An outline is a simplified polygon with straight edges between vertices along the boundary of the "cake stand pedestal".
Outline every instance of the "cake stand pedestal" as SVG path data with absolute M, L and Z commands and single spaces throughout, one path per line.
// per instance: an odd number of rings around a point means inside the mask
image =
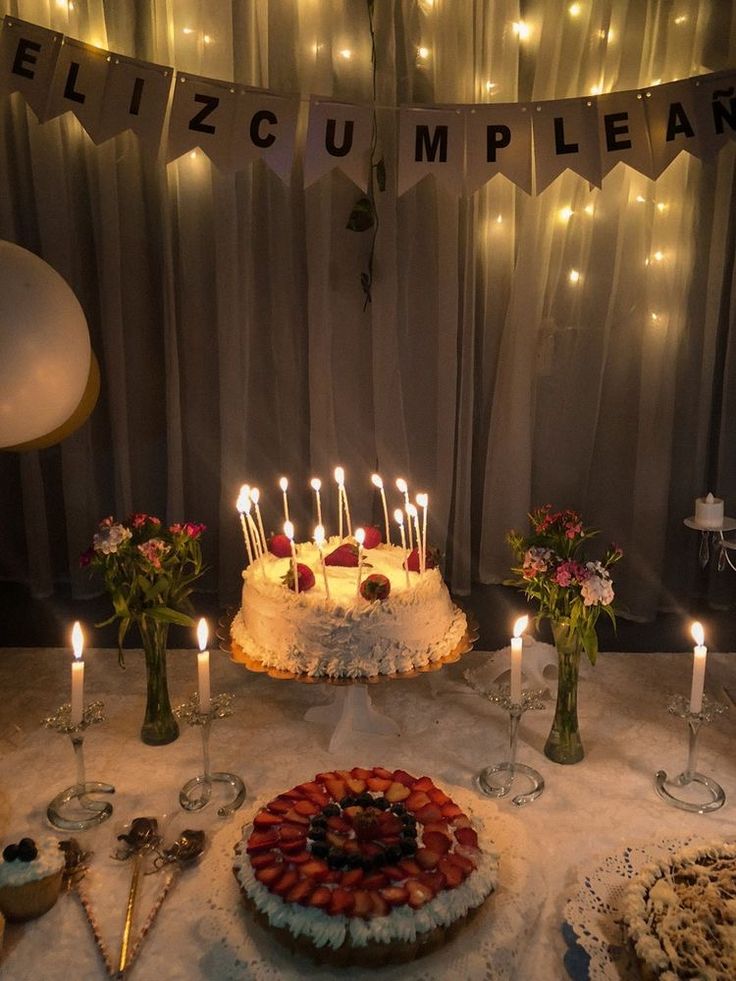
M 393 735 L 399 735 L 401 730 L 395 721 L 376 710 L 372 703 L 366 683 L 356 683 L 338 687 L 334 700 L 324 705 L 316 706 L 308 709 L 304 717 L 306 721 L 334 726 L 328 749 L 332 754 L 352 731 Z

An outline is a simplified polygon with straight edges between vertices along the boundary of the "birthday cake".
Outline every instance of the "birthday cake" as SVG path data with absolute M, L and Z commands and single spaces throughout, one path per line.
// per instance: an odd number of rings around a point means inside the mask
M 645 867 L 626 893 L 623 905 L 625 927 L 636 954 L 643 978 L 661 981 L 679 981 L 683 979 L 707 979 L 711 981 L 732 981 L 736 976 L 736 844 L 715 843 L 708 845 L 689 846 L 665 861 Z
M 412 959 L 440 945 L 485 902 L 497 883 L 498 857 L 479 842 L 477 830 L 462 809 L 428 777 L 415 778 L 404 771 L 356 767 L 352 770 L 324 773 L 277 796 L 258 810 L 235 849 L 234 872 L 247 908 L 272 933 L 293 951 L 305 953 L 324 963 L 376 965 Z

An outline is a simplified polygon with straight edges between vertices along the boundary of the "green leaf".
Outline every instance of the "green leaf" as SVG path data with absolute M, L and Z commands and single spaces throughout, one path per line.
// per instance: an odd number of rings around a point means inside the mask
M 120 667 L 124 669 L 126 667 L 124 658 L 123 645 L 124 640 L 130 626 L 130 618 L 124 618 L 120 620 L 118 628 L 118 662 Z
M 155 606 L 144 611 L 144 616 L 159 622 L 170 623 L 188 627 L 193 626 L 194 622 L 190 616 L 165 606 Z
M 367 230 L 373 226 L 374 222 L 374 215 L 372 203 L 367 197 L 361 197 L 354 205 L 347 222 L 346 229 L 358 232 L 362 232 Z
M 584 646 L 591 665 L 595 665 L 598 652 L 598 638 L 594 626 L 585 630 L 582 636 Z

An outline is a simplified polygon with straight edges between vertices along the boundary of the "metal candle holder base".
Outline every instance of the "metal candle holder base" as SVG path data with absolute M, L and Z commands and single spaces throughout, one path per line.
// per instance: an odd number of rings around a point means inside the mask
M 686 769 L 672 780 L 668 780 L 666 772 L 662 770 L 657 771 L 655 778 L 655 788 L 661 798 L 676 807 L 690 812 L 703 813 L 714 811 L 722 807 L 726 800 L 726 796 L 722 787 L 713 779 L 697 771 L 696 766 L 698 737 L 702 726 L 710 723 L 714 717 L 725 710 L 725 706 L 704 695 L 701 713 L 690 712 L 689 702 L 683 695 L 675 695 L 667 706 L 670 713 L 686 720 L 688 727 L 688 759 Z M 693 787 L 694 784 L 704 788 L 707 794 L 699 795 L 706 800 L 694 800 L 681 797 L 670 788 Z
M 192 778 L 184 784 L 179 793 L 180 806 L 187 811 L 199 811 L 208 804 L 212 796 L 213 784 L 224 784 L 229 786 L 232 792 L 228 799 L 217 810 L 218 816 L 226 817 L 242 806 L 246 795 L 245 785 L 239 776 L 224 771 L 210 772 L 209 743 L 211 725 L 214 720 L 229 717 L 232 713 L 231 705 L 233 696 L 229 694 L 221 694 L 212 698 L 209 713 L 203 713 L 199 711 L 198 693 L 194 692 L 186 702 L 175 709 L 175 715 L 191 726 L 200 726 L 202 741 L 203 773 Z
M 525 778 L 529 783 L 529 789 L 524 793 L 518 793 L 511 799 L 516 806 L 522 806 L 537 799 L 544 791 L 544 780 L 540 773 L 530 766 L 516 762 L 519 722 L 524 712 L 530 709 L 539 709 L 543 707 L 542 690 L 522 690 L 520 703 L 512 702 L 508 693 L 508 686 L 503 687 L 485 696 L 509 711 L 509 759 L 483 769 L 476 777 L 474 782 L 478 790 L 486 796 L 499 799 L 507 797 L 511 791 L 517 776 Z
M 104 721 L 104 703 L 96 700 L 83 709 L 82 720 L 78 723 L 71 723 L 71 708 L 69 704 L 62 705 L 54 715 L 44 720 L 43 724 L 49 728 L 70 736 L 76 763 L 77 778 L 76 783 L 57 794 L 47 807 L 47 818 L 54 827 L 64 830 L 85 831 L 102 823 L 111 816 L 113 809 L 111 802 L 90 798 L 91 794 L 112 794 L 116 789 L 110 784 L 86 780 L 83 748 L 84 734 L 87 727 Z

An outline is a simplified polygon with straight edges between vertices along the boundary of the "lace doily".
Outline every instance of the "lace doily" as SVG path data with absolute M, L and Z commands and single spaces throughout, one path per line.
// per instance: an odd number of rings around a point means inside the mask
M 381 978 L 396 981 L 438 981 L 453 976 L 480 981 L 493 981 L 512 978 L 521 953 L 534 930 L 542 907 L 545 889 L 537 867 L 532 884 L 526 833 L 521 822 L 496 804 L 444 783 L 443 787 L 471 818 L 484 826 L 483 840 L 499 853 L 499 886 L 478 913 L 445 948 L 411 963 L 381 969 Z M 218 834 L 203 861 L 202 876 L 211 886 L 208 899 L 202 910 L 199 928 L 212 951 L 217 951 L 217 962 L 210 965 L 218 978 L 227 981 L 248 977 L 256 981 L 309 977 L 344 979 L 344 971 L 316 965 L 285 950 L 249 917 L 241 901 L 239 890 L 231 869 L 234 845 L 240 836 L 230 824 Z M 376 979 L 375 971 L 350 968 L 350 978 Z M 264 801 L 278 793 L 281 788 L 261 794 Z M 254 806 L 244 817 L 246 825 L 258 809 Z
M 639 977 L 635 961 L 625 936 L 621 916 L 621 901 L 630 881 L 649 863 L 662 861 L 691 844 L 703 840 L 698 834 L 628 846 L 610 855 L 585 876 L 577 894 L 566 903 L 563 931 L 570 948 L 565 958 L 565 965 L 571 978 L 595 981 L 620 981 Z

